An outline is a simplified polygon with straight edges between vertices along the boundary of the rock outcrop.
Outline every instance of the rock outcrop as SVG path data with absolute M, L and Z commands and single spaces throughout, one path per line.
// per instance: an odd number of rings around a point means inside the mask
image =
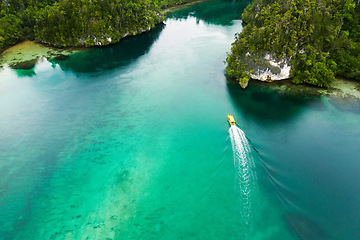
M 258 54 L 250 54 L 248 51 L 243 58 L 243 62 L 245 62 L 249 71 L 247 73 L 254 79 L 262 81 L 270 81 L 268 82 L 279 80 L 288 79 L 290 75 L 291 67 L 289 64 L 290 59 L 284 58 L 275 58 L 272 53 Z M 239 84 L 244 88 L 247 86 L 247 82 L 244 84 Z

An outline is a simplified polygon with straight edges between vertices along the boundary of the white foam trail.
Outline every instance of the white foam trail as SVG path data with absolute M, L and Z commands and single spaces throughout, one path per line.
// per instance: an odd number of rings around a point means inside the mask
M 229 130 L 233 150 L 234 166 L 236 170 L 236 179 L 237 183 L 238 183 L 236 187 L 240 197 L 241 205 L 240 209 L 242 218 L 246 232 L 244 234 L 246 239 L 251 239 L 251 236 L 253 236 L 254 232 L 255 219 L 258 194 L 258 189 L 257 178 L 255 168 L 255 163 L 251 153 L 251 148 L 247 139 L 243 131 L 236 126 L 232 125 Z

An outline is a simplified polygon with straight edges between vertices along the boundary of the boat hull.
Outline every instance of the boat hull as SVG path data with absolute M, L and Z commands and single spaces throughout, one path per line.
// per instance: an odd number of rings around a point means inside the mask
M 228 115 L 228 120 L 230 125 L 235 125 L 235 121 L 233 116 L 229 114 Z

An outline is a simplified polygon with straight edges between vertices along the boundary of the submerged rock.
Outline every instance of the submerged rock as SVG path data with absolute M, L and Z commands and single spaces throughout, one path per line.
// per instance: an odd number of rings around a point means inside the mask
M 293 234 L 297 236 L 299 240 L 328 240 L 329 238 L 323 229 L 314 222 L 305 216 L 297 214 L 292 213 L 284 215 L 284 218 L 287 224 L 287 226 Z
M 52 58 L 50 60 L 60 61 L 68 59 L 70 57 L 67 55 L 62 54 L 58 54 L 56 55 Z
M 38 60 L 36 57 L 35 59 L 24 61 L 19 62 L 11 64 L 9 66 L 14 69 L 21 69 L 28 70 L 34 68 Z

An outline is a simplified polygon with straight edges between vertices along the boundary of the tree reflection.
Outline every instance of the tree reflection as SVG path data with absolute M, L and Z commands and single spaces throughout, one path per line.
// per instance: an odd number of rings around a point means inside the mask
M 165 25 L 162 22 L 150 31 L 139 35 L 127 37 L 121 40 L 119 43 L 105 47 L 98 47 L 86 50 L 72 55 L 67 59 L 64 60 L 60 59 L 50 59 L 50 62 L 59 64 L 60 68 L 65 71 L 72 71 L 78 73 L 91 73 L 110 70 L 120 67 L 123 67 L 128 65 L 135 61 L 135 60 L 149 51 L 152 45 L 159 37 L 161 32 Z

